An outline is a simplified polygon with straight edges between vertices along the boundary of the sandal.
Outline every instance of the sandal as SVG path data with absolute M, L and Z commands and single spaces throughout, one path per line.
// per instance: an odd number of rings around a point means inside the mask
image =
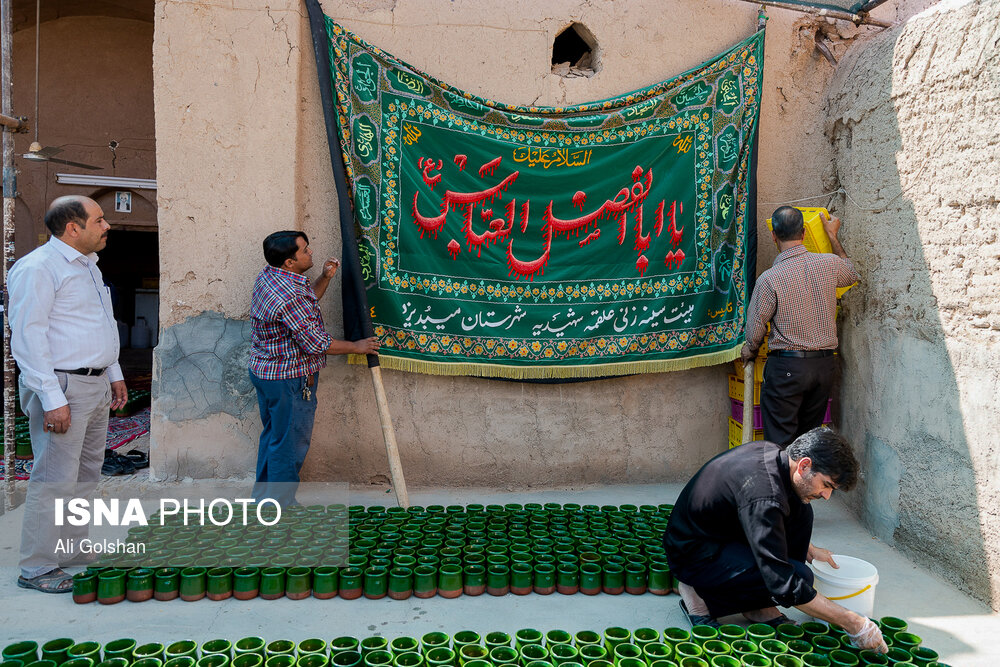
M 136 465 L 128 458 L 118 454 L 112 450 L 106 450 L 104 462 L 100 473 L 105 476 L 117 476 L 127 474 L 134 474 L 136 471 Z
M 22 588 L 37 590 L 42 592 L 55 594 L 72 592 L 73 588 L 73 576 L 58 568 L 51 571 L 30 579 L 22 576 L 18 576 L 17 585 Z
M 703 625 L 715 628 L 721 627 L 721 624 L 713 617 L 706 615 L 694 615 L 689 612 L 683 599 L 679 603 L 680 608 L 692 626 Z
M 149 467 L 149 456 L 144 452 L 137 449 L 133 449 L 120 456 L 124 457 L 132 462 L 136 470 L 147 468 Z

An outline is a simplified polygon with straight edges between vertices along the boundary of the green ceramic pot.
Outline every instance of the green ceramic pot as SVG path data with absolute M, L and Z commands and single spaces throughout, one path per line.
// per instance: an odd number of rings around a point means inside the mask
M 330 653 L 331 657 L 342 652 L 358 652 L 359 650 L 360 643 L 358 639 L 351 636 L 342 636 L 334 639 L 329 642 Z
M 494 665 L 499 665 L 516 664 L 519 656 L 518 652 L 510 646 L 495 646 L 489 652 L 490 662 Z
M 198 644 L 192 640 L 181 640 L 172 643 L 166 646 L 164 652 L 164 659 L 168 660 L 179 657 L 190 657 L 197 660 L 198 656 Z
M 261 667 L 264 662 L 263 656 L 256 653 L 245 653 L 236 656 L 231 662 L 232 667 Z
M 224 655 L 228 658 L 231 658 L 232 654 L 232 643 L 226 639 L 213 639 L 202 644 L 201 649 L 202 656 L 213 654 L 220 654 Z
M 603 645 L 597 644 L 585 644 L 577 646 L 580 660 L 584 665 L 590 665 L 596 661 L 604 661 L 608 659 L 608 654 L 607 650 Z
M 828 656 L 815 653 L 811 653 L 807 654 L 804 654 L 801 658 L 804 667 L 830 667 L 831 664 Z
M 50 660 L 56 663 L 56 665 L 60 665 L 68 659 L 68 651 L 75 643 L 73 639 L 67 638 L 60 638 L 48 641 L 41 646 L 41 659 L 46 660 Z
M 261 637 L 251 636 L 237 640 L 233 647 L 235 655 L 250 654 L 265 655 L 266 641 Z
M 177 598 L 179 594 L 179 569 L 171 567 L 165 567 L 154 570 L 154 599 L 162 601 L 167 601 Z
M 859 652 L 859 657 L 862 665 L 869 666 L 878 666 L 882 667 L 890 665 L 888 657 L 884 654 L 868 650 L 863 650 Z M 923 664 L 931 662 L 929 660 Z
M 206 578 L 207 570 L 203 567 L 185 567 L 180 572 L 180 580 L 179 593 L 182 600 L 189 601 L 196 601 L 205 597 L 206 591 Z
M 479 644 L 462 644 L 458 650 L 458 656 L 459 664 L 463 666 L 472 661 L 483 660 L 489 658 L 489 649 Z
M 131 664 L 130 661 L 122 657 L 117 657 L 107 658 L 107 656 L 104 660 L 96 664 L 95 667 L 127 667 Z M 171 667 L 194 667 L 194 661 L 192 660 L 190 665 L 176 665 Z
M 352 650 L 337 652 L 331 656 L 331 664 L 335 667 L 357 667 L 362 664 L 362 657 L 360 653 Z
M 447 564 L 442 564 L 438 569 L 437 593 L 441 596 L 447 598 L 456 598 L 462 594 L 463 586 L 463 574 L 461 565 Z
M 832 667 L 857 667 L 860 663 L 860 659 L 856 656 L 846 651 L 840 650 L 839 649 L 830 652 L 829 657 Z
M 840 649 L 841 646 L 839 641 L 834 637 L 830 635 L 815 635 L 811 637 L 811 642 L 814 648 L 814 652 L 823 655 L 828 655 L 831 651 Z
M 621 594 L 625 588 L 625 571 L 623 566 L 619 564 L 610 562 L 605 562 L 602 571 L 602 588 L 603 592 L 613 595 Z
M 549 595 L 556 591 L 556 568 L 553 564 L 547 563 L 536 563 L 534 567 L 533 585 L 533 589 L 535 593 L 543 595 Z
M 418 652 L 406 652 L 395 655 L 393 662 L 394 667 L 422 667 L 424 664 L 424 656 Z
M 97 599 L 97 589 L 98 577 L 95 572 L 82 572 L 73 576 L 73 601 L 79 604 L 85 604 L 93 602 Z
M 438 646 L 428 650 L 425 654 L 425 661 L 427 665 L 434 667 L 453 667 L 456 663 L 456 657 L 454 651 L 447 647 L 443 646 Z
M 148 600 L 153 597 L 154 589 L 154 575 L 153 570 L 146 568 L 136 568 L 128 572 L 126 582 L 126 598 L 131 601 L 136 602 L 140 602 Z
M 262 599 L 269 600 L 279 599 L 285 595 L 285 568 L 281 567 L 268 567 L 261 570 L 260 574 L 259 595 Z
M 681 628 L 673 627 L 668 627 L 663 632 L 663 638 L 665 643 L 669 643 L 676 648 L 676 645 L 682 642 L 687 642 L 691 640 L 691 636 L 689 632 Z
M 137 646 L 136 640 L 131 638 L 122 638 L 111 641 L 104 646 L 104 656 L 105 660 L 115 658 L 123 658 L 130 664 L 134 658 L 134 651 Z
M 65 661 L 63 664 L 72 667 L 93 667 L 95 661 L 89 658 L 73 658 Z M 56 667 L 55 661 L 51 660 L 42 659 L 27 664 L 25 667 Z
M 163 663 L 161 659 L 157 658 L 143 658 L 137 660 L 132 663 L 132 667 L 162 667 Z
M 252 566 L 237 567 L 232 573 L 233 577 L 232 596 L 239 600 L 247 600 L 255 598 L 259 595 L 260 583 L 260 568 Z
M 227 655 L 222 653 L 210 653 L 201 657 L 196 664 L 197 667 L 228 667 L 231 658 Z
M 542 644 L 544 636 L 542 632 L 533 628 L 524 628 L 516 631 L 515 636 L 515 646 L 519 651 L 525 646 L 532 644 Z
M 803 662 L 798 656 L 787 654 L 773 656 L 772 663 L 774 667 L 803 667 Z
M 348 567 L 341 570 L 339 574 L 339 596 L 343 599 L 349 600 L 360 598 L 363 593 L 363 573 L 361 569 L 354 567 Z
M 101 661 L 101 644 L 93 641 L 87 641 L 75 644 L 68 649 L 67 654 L 67 659 L 78 658 L 86 658 L 92 660 L 95 664 Z M 157 644 L 160 648 L 162 654 L 162 645 Z
M 519 649 L 520 657 L 520 662 L 524 665 L 537 661 L 549 661 L 549 652 L 542 644 L 528 644 L 523 646 Z
M 392 639 L 389 645 L 390 651 L 395 655 L 410 652 L 417 652 L 420 646 L 420 643 L 416 638 L 403 636 Z
M 292 654 L 277 654 L 265 659 L 265 667 L 294 667 L 296 664 L 296 657 Z
M 413 593 L 413 585 L 414 578 L 413 571 L 410 567 L 400 566 L 395 566 L 389 570 L 388 581 L 388 596 L 393 599 L 399 600 L 408 599 Z
M 369 599 L 381 599 L 387 595 L 388 587 L 388 571 L 385 567 L 377 566 L 370 566 L 365 570 L 364 577 L 364 596 Z
M 529 562 L 514 561 L 510 566 L 510 592 L 516 595 L 525 595 L 532 592 L 534 583 L 534 570 Z
M 299 657 L 296 663 L 297 667 L 326 667 L 328 663 L 328 658 L 325 654 L 317 653 L 308 653 Z
M 39 659 L 39 647 L 36 641 L 27 640 L 10 644 L 2 650 L 2 658 L 4 662 L 13 661 L 18 661 L 25 665 Z
M 367 657 L 367 655 L 373 652 L 387 650 L 388 646 L 388 641 L 385 637 L 377 636 L 373 636 L 362 639 L 360 643 L 360 651 L 363 657 Z
M 227 599 L 233 596 L 234 582 L 233 569 L 230 567 L 214 567 L 206 571 L 206 595 L 210 600 L 219 601 Z
M 422 653 L 426 655 L 430 651 L 436 648 L 443 647 L 448 647 L 451 641 L 450 636 L 442 632 L 430 632 L 423 635 L 420 640 L 420 648 Z
M 286 571 L 285 596 L 291 600 L 301 600 L 312 596 L 312 570 L 307 567 L 290 567 Z
M 634 563 L 628 563 L 625 567 L 625 591 L 630 594 L 637 595 L 645 593 L 647 589 L 647 569 L 644 564 Z
M 486 567 L 482 564 L 473 563 L 465 566 L 463 573 L 463 592 L 465 595 L 476 596 L 483 594 L 486 590 L 487 578 Z
M 889 616 L 884 616 L 879 621 L 879 625 L 883 633 L 883 635 L 887 640 L 893 638 L 897 632 L 906 632 L 908 628 L 907 622 L 901 618 Z
M 312 593 L 314 598 L 321 599 L 329 599 L 335 597 L 338 591 L 338 568 L 330 566 L 323 566 L 313 569 L 313 588 Z
M 622 644 L 628 643 L 631 639 L 631 632 L 625 628 L 619 627 L 610 627 L 605 629 L 604 636 L 605 647 L 609 652 L 609 654 L 613 655 L 616 647 Z
M 719 629 L 706 625 L 694 625 L 691 631 L 692 641 L 702 646 L 709 640 L 716 640 L 719 636 Z
M 123 601 L 126 596 L 126 571 L 118 568 L 112 568 L 98 574 L 97 595 L 97 599 L 100 604 L 114 604 Z
M 487 566 L 486 589 L 487 593 L 494 596 L 503 596 L 510 592 L 510 568 L 508 564 L 502 563 L 491 563 Z
M 387 650 L 376 650 L 368 653 L 363 657 L 363 661 L 366 667 L 385 667 L 392 664 L 393 656 L 391 652 Z
M 268 659 L 275 656 L 293 654 L 296 646 L 293 641 L 282 639 L 269 642 L 265 647 L 265 658 Z

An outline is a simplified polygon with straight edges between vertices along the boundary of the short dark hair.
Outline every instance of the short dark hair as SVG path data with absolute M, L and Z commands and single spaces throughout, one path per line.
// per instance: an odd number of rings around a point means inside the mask
M 60 237 L 64 234 L 68 223 L 73 222 L 85 227 L 88 217 L 86 209 L 82 201 L 78 199 L 67 197 L 54 202 L 46 214 L 44 220 L 45 225 L 53 236 Z
M 787 454 L 790 460 L 798 460 L 808 457 L 812 462 L 812 472 L 829 475 L 839 489 L 847 491 L 854 487 L 858 479 L 860 466 L 847 440 L 842 435 L 827 427 L 817 427 L 800 436 L 787 447 Z
M 268 235 L 263 242 L 263 250 L 265 259 L 270 266 L 281 267 L 287 259 L 293 258 L 298 250 L 297 239 L 301 237 L 308 246 L 309 241 L 308 236 L 302 231 L 279 231 Z
M 774 233 L 780 241 L 785 241 L 802 239 L 804 234 L 804 222 L 802 214 L 799 209 L 789 206 L 782 206 L 775 210 L 772 216 L 772 229 Z

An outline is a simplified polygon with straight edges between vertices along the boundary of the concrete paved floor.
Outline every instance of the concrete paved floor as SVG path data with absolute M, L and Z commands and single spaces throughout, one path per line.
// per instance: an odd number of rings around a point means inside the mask
M 515 632 L 518 628 L 600 630 L 612 625 L 630 628 L 687 626 L 677 606 L 678 596 L 608 595 L 469 597 L 447 600 L 438 597 L 427 600 L 332 600 L 224 601 L 123 603 L 115 605 L 75 605 L 68 595 L 47 595 L 17 588 L 15 567 L 0 567 L 0 645 L 29 638 L 41 641 L 59 637 L 105 641 L 130 636 L 142 642 L 193 639 L 200 642 L 219 637 L 234 639 L 252 635 L 300 640 L 314 636 L 328 640 L 341 635 L 417 636 L 437 629 L 451 634 L 463 629 Z M 813 543 L 875 563 L 880 573 L 874 616 L 891 615 L 907 618 L 912 631 L 922 636 L 926 645 L 940 652 L 942 661 L 955 666 L 1000 666 L 1000 616 L 957 590 L 925 567 L 919 566 L 871 536 L 837 500 L 814 503 L 817 518 Z M 673 502 L 681 485 L 628 486 L 500 492 L 492 489 L 412 489 L 410 502 L 418 505 L 525 502 L 568 502 L 605 504 Z M 351 489 L 351 504 L 394 504 L 394 497 L 384 489 Z M 21 510 L 15 510 L 0 517 L 0 535 L 19 534 Z M 10 552 L 0 555 L 7 564 L 15 560 Z M 788 615 L 802 617 L 795 609 Z

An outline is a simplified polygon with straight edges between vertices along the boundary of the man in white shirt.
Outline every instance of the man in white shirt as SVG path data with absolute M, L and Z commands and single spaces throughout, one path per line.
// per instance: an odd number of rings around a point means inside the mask
M 71 592 L 72 578 L 58 566 L 87 557 L 76 550 L 87 535 L 87 526 L 56 526 L 54 514 L 55 497 L 88 497 L 96 487 L 104 459 L 109 411 L 126 405 L 127 391 L 118 361 L 119 339 L 109 294 L 97 265 L 97 252 L 105 247 L 110 227 L 99 204 L 81 195 L 56 198 L 46 214 L 45 223 L 52 236 L 48 242 L 17 261 L 8 277 L 12 353 L 21 371 L 19 384 L 21 409 L 28 415 L 34 462 L 28 487 L 22 531 L 19 586 L 51 593 Z

